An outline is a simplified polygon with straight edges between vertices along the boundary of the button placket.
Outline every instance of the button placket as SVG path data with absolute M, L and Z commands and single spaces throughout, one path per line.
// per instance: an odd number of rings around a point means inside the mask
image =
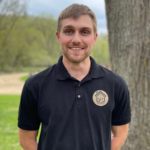
M 79 82 L 76 88 L 76 100 L 77 106 L 81 106 L 83 102 L 82 99 L 82 91 L 81 84 Z

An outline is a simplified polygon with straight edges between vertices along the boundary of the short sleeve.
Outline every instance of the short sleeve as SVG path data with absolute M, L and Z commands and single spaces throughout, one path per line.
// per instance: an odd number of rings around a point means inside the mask
M 25 130 L 37 130 L 39 129 L 40 121 L 38 114 L 38 105 L 37 101 L 33 95 L 33 93 L 28 88 L 26 84 L 25 82 L 25 84 L 22 91 L 21 99 L 19 108 L 18 123 L 18 127 Z
M 131 120 L 131 115 L 130 102 L 130 98 L 128 88 L 124 80 L 123 80 L 120 85 L 117 92 L 115 100 L 115 107 L 112 113 L 112 125 L 123 125 L 129 123 Z

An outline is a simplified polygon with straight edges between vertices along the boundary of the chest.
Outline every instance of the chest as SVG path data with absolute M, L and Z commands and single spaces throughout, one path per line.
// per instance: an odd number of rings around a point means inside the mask
M 39 99 L 38 104 L 38 109 L 40 118 L 42 122 L 47 123 L 52 119 L 55 123 L 55 120 L 60 120 L 60 121 L 64 119 L 68 116 L 74 118 L 74 117 L 83 119 L 80 117 L 87 118 L 94 118 L 101 121 L 107 121 L 106 117 L 107 118 L 108 118 L 110 122 L 112 112 L 115 106 L 115 99 L 112 86 L 104 84 L 95 80 L 95 81 L 83 83 L 83 84 L 79 82 L 59 82 L 59 84 L 54 84 L 52 89 L 51 86 L 49 86 L 42 88 Z

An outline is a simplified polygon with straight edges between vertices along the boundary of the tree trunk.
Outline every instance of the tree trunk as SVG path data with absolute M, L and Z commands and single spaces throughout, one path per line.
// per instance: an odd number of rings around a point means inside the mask
M 112 71 L 122 76 L 127 82 L 130 93 L 131 104 L 132 118 L 129 131 L 128 137 L 124 145 L 121 150 L 150 150 L 150 0 L 105 0 L 106 7 L 107 21 L 109 40 L 109 45 L 111 65 Z

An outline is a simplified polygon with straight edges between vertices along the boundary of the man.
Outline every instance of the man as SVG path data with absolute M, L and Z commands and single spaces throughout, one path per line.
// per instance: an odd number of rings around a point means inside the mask
M 97 37 L 97 25 L 94 13 L 85 5 L 73 4 L 66 8 L 60 15 L 58 19 L 58 28 L 56 34 L 57 40 L 61 47 L 63 55 L 59 60 L 57 64 L 51 67 L 28 79 L 25 84 L 22 93 L 19 111 L 18 123 L 20 144 L 24 150 L 101 150 L 119 150 L 125 141 L 128 133 L 128 124 L 130 121 L 130 112 L 129 93 L 126 84 L 122 78 L 114 73 L 96 64 L 93 58 L 89 56 L 96 41 Z M 40 123 L 42 126 L 39 143 L 36 140 Z M 111 139 L 111 128 L 113 135 Z

